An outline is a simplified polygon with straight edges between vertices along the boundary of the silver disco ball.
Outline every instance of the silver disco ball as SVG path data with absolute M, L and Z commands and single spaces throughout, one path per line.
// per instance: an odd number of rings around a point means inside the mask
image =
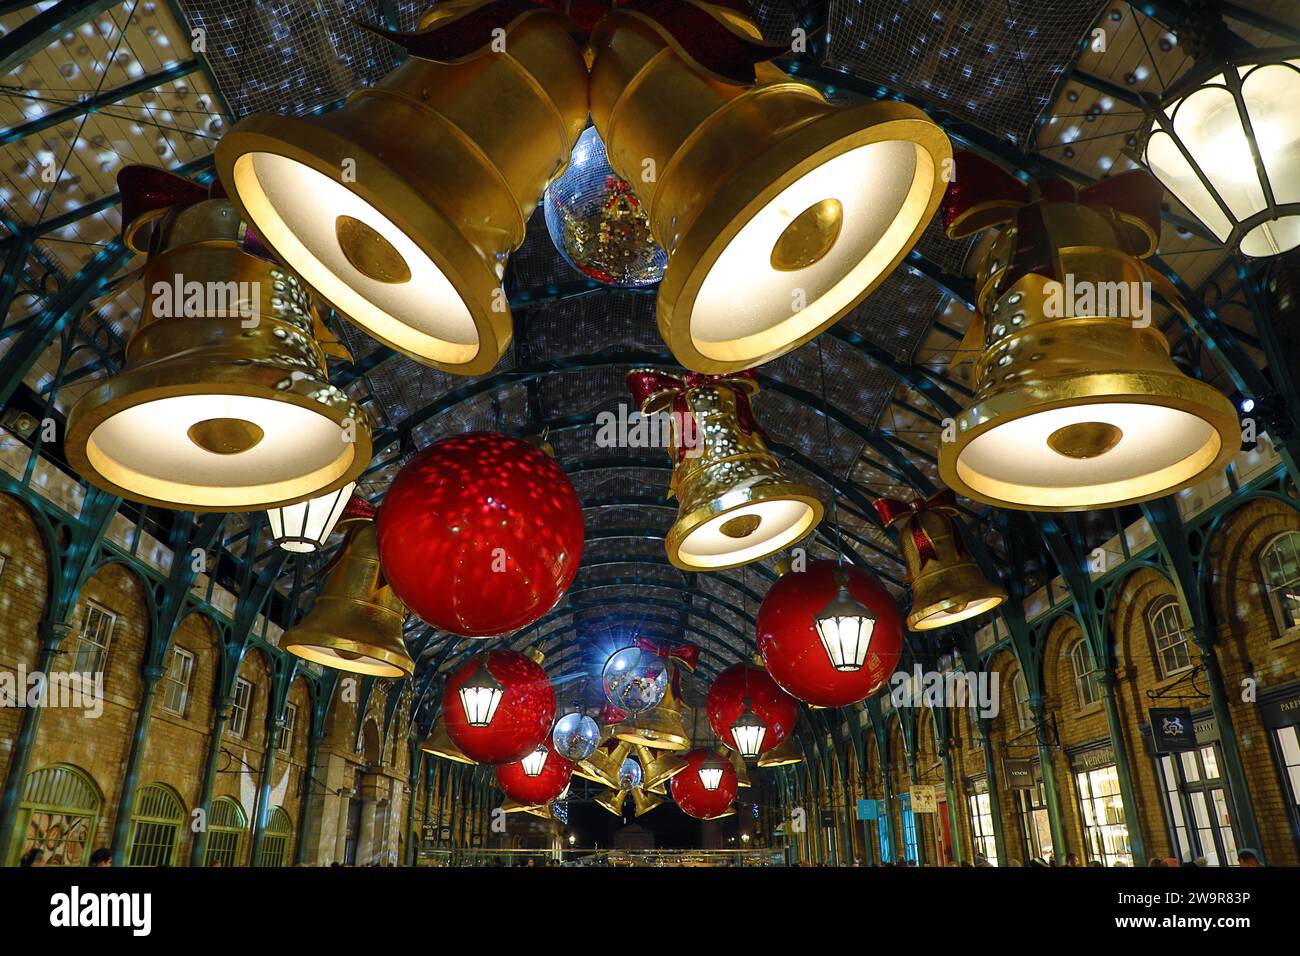
M 618 773 L 618 785 L 621 790 L 635 789 L 641 785 L 643 777 L 643 771 L 638 761 L 629 755 L 624 761 Z
M 604 690 L 609 702 L 621 710 L 634 715 L 650 710 L 662 700 L 667 690 L 669 675 L 668 663 L 660 656 L 633 646 L 624 648 L 612 654 L 605 664 L 602 675 Z
M 605 147 L 594 126 L 584 131 L 573 149 L 568 167 L 545 191 L 543 202 L 545 221 L 554 245 L 569 264 L 585 275 L 611 286 L 640 287 L 659 282 L 667 265 L 667 253 L 652 239 L 647 216 L 629 184 L 617 175 L 607 161 Z
M 600 741 L 600 727 L 594 719 L 582 713 L 574 712 L 561 716 L 553 728 L 552 742 L 555 753 L 574 762 L 584 760 L 592 754 Z

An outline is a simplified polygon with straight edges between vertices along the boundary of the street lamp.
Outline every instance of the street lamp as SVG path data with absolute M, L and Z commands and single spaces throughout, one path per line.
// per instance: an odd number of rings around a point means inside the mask
M 501 699 L 504 687 L 487 669 L 485 658 L 480 657 L 477 671 L 458 689 L 464 711 L 469 725 L 475 727 L 485 727 L 491 723 Z
M 815 616 L 814 623 L 820 639 L 835 671 L 860 671 L 865 661 L 875 624 L 875 615 L 849 592 L 846 576 L 838 565 L 834 574 L 838 585 L 837 593 L 820 613 Z

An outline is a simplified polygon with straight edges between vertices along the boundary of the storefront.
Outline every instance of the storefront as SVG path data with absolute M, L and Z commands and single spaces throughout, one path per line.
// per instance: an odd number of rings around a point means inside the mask
M 1087 862 L 1096 861 L 1107 867 L 1134 865 L 1130 839 L 1130 829 L 1125 816 L 1114 752 L 1107 738 L 1067 750 L 1083 825 Z
M 1300 847 L 1300 680 L 1260 692 L 1259 704 L 1264 725 L 1267 729 L 1283 792 L 1286 793 L 1292 837 Z
M 982 856 L 988 863 L 996 866 L 999 862 L 994 831 L 992 806 L 988 788 L 987 778 L 981 776 L 966 779 L 967 805 L 976 864 Z
M 1004 777 L 1008 790 L 1013 791 L 1020 834 L 1020 848 L 1026 864 L 1036 858 L 1046 861 L 1053 855 L 1053 846 L 1050 819 L 1039 761 L 1035 759 L 1006 758 L 1003 762 Z
M 1207 708 L 1191 714 L 1194 733 L 1194 746 L 1174 753 L 1157 753 L 1149 723 L 1142 728 L 1145 743 L 1156 762 L 1164 811 L 1176 857 L 1185 862 L 1201 858 L 1210 866 L 1237 866 L 1237 845 L 1231 822 L 1233 817 L 1231 801 L 1223 774 L 1223 764 L 1217 722 Z

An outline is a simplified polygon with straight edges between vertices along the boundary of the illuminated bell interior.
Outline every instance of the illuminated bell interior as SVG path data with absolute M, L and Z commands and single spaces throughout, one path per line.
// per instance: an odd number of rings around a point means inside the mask
M 368 422 L 349 396 L 329 384 L 324 354 L 314 332 L 314 315 L 307 291 L 291 271 L 245 252 L 240 243 L 241 222 L 234 207 L 222 198 L 172 208 L 153 220 L 153 250 L 143 271 L 145 298 L 140 324 L 127 343 L 124 370 L 87 391 L 70 412 L 65 443 L 69 462 L 82 477 L 113 494 L 141 503 L 191 511 L 246 511 L 286 505 L 331 492 L 355 480 L 370 461 L 371 439 Z
M 457 62 L 439 63 L 412 55 L 378 84 L 355 92 L 337 111 L 305 118 L 256 113 L 238 121 L 217 145 L 218 174 L 263 240 L 344 316 L 377 339 L 416 360 L 458 374 L 479 374 L 492 369 L 511 341 L 511 315 L 500 286 L 507 254 L 524 240 L 524 225 L 550 179 L 564 164 L 587 118 L 586 73 L 581 51 L 560 17 L 540 12 L 503 27 L 508 56 L 486 49 Z M 472 14 L 481 4 L 456 4 L 429 13 L 426 23 Z
M 803 762 L 802 751 L 792 735 L 775 747 L 760 756 L 757 763 L 760 768 L 768 768 L 793 765 Z
M 489 672 L 485 657 L 480 657 L 478 667 L 475 672 L 459 689 L 459 694 L 468 724 L 474 727 L 484 727 L 489 725 L 494 717 L 502 697 L 504 686 Z
M 294 504 L 268 510 L 267 515 L 273 543 L 284 550 L 295 553 L 311 553 L 321 549 L 326 543 L 350 498 L 356 483 L 352 482 L 333 492 Z
M 849 592 L 844 576 L 837 567 L 838 591 L 824 609 L 815 616 L 814 623 L 822 644 L 835 670 L 849 672 L 860 670 L 864 664 L 874 629 L 875 615 Z
M 886 100 L 850 107 L 832 106 L 815 90 L 763 62 L 755 85 L 723 84 L 686 58 L 640 16 L 615 10 L 592 33 L 591 113 L 615 171 L 632 184 L 646 208 L 654 237 L 670 254 L 655 306 L 660 332 L 679 362 L 696 371 L 723 372 L 753 367 L 794 349 L 839 319 L 876 287 L 911 248 L 936 210 L 944 190 L 940 171 L 952 152 L 946 135 L 920 109 Z M 727 9 L 729 25 L 757 39 L 759 30 L 751 18 Z

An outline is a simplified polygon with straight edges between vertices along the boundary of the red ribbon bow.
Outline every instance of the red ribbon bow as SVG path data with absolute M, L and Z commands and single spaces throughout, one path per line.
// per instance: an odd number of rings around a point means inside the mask
M 927 498 L 915 498 L 910 503 L 898 499 L 878 498 L 873 505 L 884 526 L 888 528 L 900 520 L 913 518 L 923 512 L 938 513 L 951 522 L 959 513 L 954 492 L 949 489 L 945 489 Z M 933 541 L 922 527 L 919 521 L 911 520 L 909 527 L 920 558 L 921 568 L 937 556 Z M 962 546 L 960 535 L 953 533 L 954 545 L 960 553 Z
M 695 644 L 687 644 L 675 645 L 658 642 L 648 638 L 638 636 L 634 641 L 634 646 L 680 664 L 693 673 L 697 666 L 701 650 L 700 646 Z
M 718 386 L 730 389 L 735 395 L 738 426 L 743 433 L 766 437 L 758 425 L 750 401 L 750 395 L 758 391 L 757 376 L 751 369 L 717 376 L 689 371 L 682 376 L 652 369 L 640 369 L 627 373 L 626 382 L 639 409 L 648 414 L 647 408 L 656 396 L 672 393 L 672 410 L 681 426 L 681 444 L 676 450 L 678 460 L 684 458 L 687 452 L 703 445 L 703 438 L 687 402 L 687 393 L 690 389 L 708 386 Z

